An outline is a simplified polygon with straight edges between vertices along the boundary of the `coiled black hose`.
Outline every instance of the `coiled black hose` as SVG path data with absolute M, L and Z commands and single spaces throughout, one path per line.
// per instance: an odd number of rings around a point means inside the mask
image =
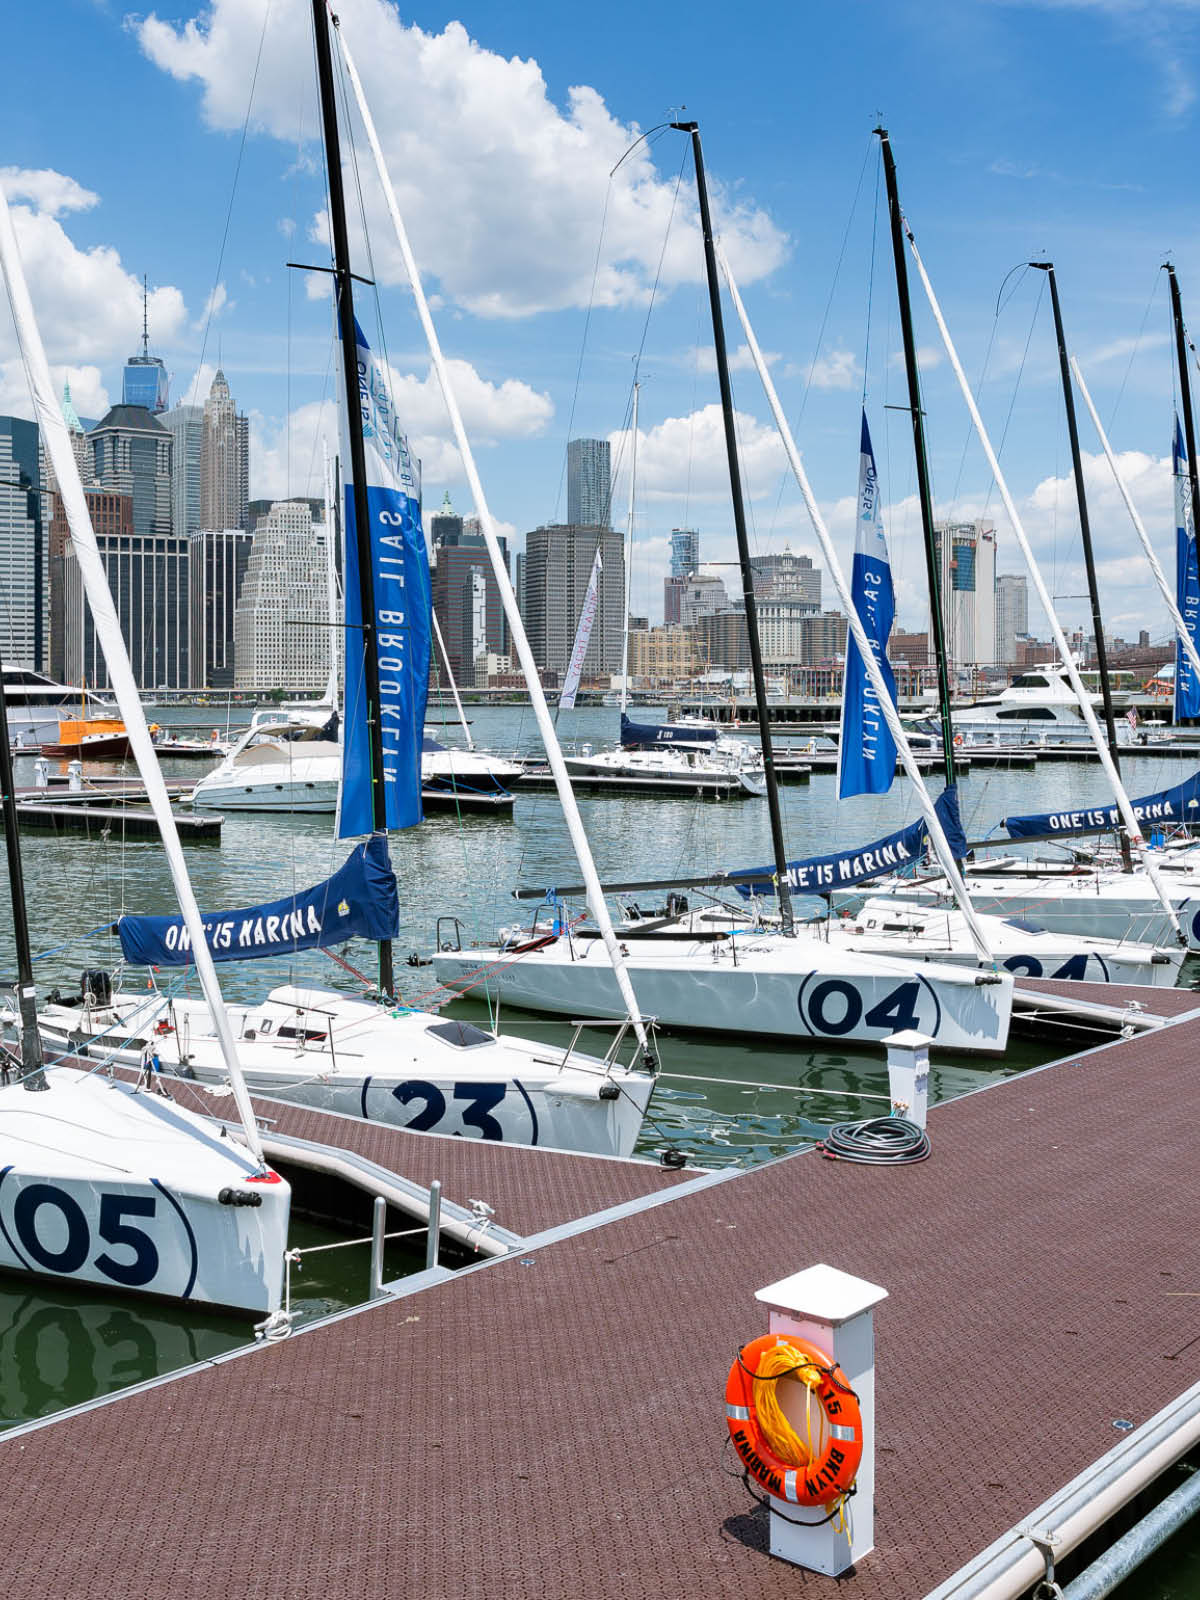
M 890 1116 L 839 1124 L 831 1127 L 816 1148 L 829 1158 L 865 1164 L 897 1164 L 918 1162 L 927 1158 L 932 1149 L 926 1132 L 908 1119 Z

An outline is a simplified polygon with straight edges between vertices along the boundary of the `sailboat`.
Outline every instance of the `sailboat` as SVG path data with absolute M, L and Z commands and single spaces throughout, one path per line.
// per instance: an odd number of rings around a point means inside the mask
M 779 898 L 782 929 L 699 934 L 673 926 L 674 916 L 635 930 L 627 923 L 621 928 L 640 995 L 664 1025 L 878 1043 L 900 1030 L 919 1029 L 941 1048 L 995 1053 L 1005 1049 L 1012 1003 L 1012 978 L 1008 974 L 932 964 L 917 969 L 900 961 L 838 949 L 795 925 L 772 752 L 769 713 L 758 631 L 713 235 L 697 124 L 672 125 L 690 135 L 694 157 L 735 524 L 739 550 L 774 857 L 769 874 Z M 570 929 L 470 952 L 438 951 L 432 957 L 439 979 L 457 991 L 489 987 L 516 1004 L 561 1013 L 584 1004 L 590 1011 L 616 1005 L 611 980 L 590 942 Z M 942 824 L 922 787 L 930 826 L 950 861 Z M 915 774 L 915 764 L 897 719 L 898 743 Z M 875 674 L 879 668 L 864 635 L 861 646 Z M 472 976 L 471 963 L 483 963 L 487 979 Z
M 203 928 L 184 929 L 176 918 L 123 917 L 118 927 L 128 963 L 187 969 L 202 948 L 213 961 L 289 955 L 362 936 L 377 942 L 380 962 L 378 997 L 362 999 L 322 986 L 282 985 L 260 1002 L 232 1009 L 244 1078 L 254 1089 L 292 1101 L 417 1130 L 623 1156 L 631 1154 L 655 1082 L 651 1072 L 620 1064 L 626 1027 L 618 1028 L 605 1058 L 507 1036 L 401 1004 L 395 998 L 391 943 L 398 923 L 397 885 L 387 854 L 387 830 L 421 820 L 420 753 L 428 669 L 429 572 L 406 442 L 399 428 L 385 376 L 354 317 L 328 15 L 322 0 L 313 3 L 330 198 L 343 389 L 361 402 L 343 409 L 350 467 L 346 485 L 346 717 L 340 730 L 341 774 L 339 826 L 342 837 L 368 836 L 330 880 L 276 902 L 202 916 Z M 146 1062 L 211 1084 L 225 1080 L 218 1036 L 220 1018 L 208 1001 L 153 992 L 82 997 L 42 1015 L 48 1038 L 84 1037 L 119 1061 Z M 645 1061 L 650 1044 L 639 1014 L 624 1008 Z M 382 708 L 367 719 L 363 703 Z
M 279 1310 L 290 1203 L 290 1187 L 267 1165 L 226 1027 L 223 1031 L 242 1129 L 233 1133 L 183 1109 L 148 1082 L 130 1082 L 71 1064 L 45 1064 L 38 1026 L 5 702 L 0 688 L 0 785 L 18 964 L 17 998 L 9 1022 L 20 1043 L 20 1059 L 4 1058 L 0 1096 L 5 1136 L 0 1181 L 0 1268 L 8 1272 L 212 1305 L 271 1318 Z M 176 882 L 183 918 L 197 933 L 199 924 L 168 802 L 99 556 L 78 472 L 41 343 L 6 199 L 0 191 L 0 259 L 43 442 L 57 476 L 96 626 Z M 200 970 L 219 1014 L 220 1000 L 210 962 Z

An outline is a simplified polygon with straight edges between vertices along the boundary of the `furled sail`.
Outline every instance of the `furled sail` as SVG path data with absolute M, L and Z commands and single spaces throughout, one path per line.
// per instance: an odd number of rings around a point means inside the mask
M 598 583 L 603 567 L 600 548 L 597 544 L 588 584 L 569 663 L 559 701 L 560 709 L 573 709 L 593 629 L 598 603 Z
M 660 724 L 635 723 L 622 713 L 621 722 L 621 746 L 627 749 L 649 748 L 665 745 L 706 747 L 714 745 L 719 731 L 715 725 L 702 723 Z
M 878 876 L 915 866 L 924 851 L 928 836 L 928 824 L 922 818 L 907 827 L 864 846 L 788 863 L 788 885 L 794 894 L 822 895 Z M 957 788 L 944 790 L 935 803 L 935 809 L 955 859 L 961 860 L 967 851 L 959 810 Z M 729 875 L 743 897 L 775 893 L 774 868 L 768 866 Z
M 851 587 L 853 602 L 894 705 L 896 696 L 895 677 L 885 652 L 895 613 L 890 561 L 883 523 L 880 489 L 866 415 L 863 410 L 861 435 L 859 491 Z M 889 791 L 896 771 L 897 749 L 855 641 L 847 638 L 839 761 L 839 799 L 864 793 L 879 794 Z
M 431 650 L 431 584 L 416 478 L 406 439 L 398 425 L 385 370 L 375 359 L 357 322 L 359 393 L 350 399 L 362 416 L 370 529 L 371 575 L 379 657 L 380 707 L 366 706 L 363 624 L 353 485 L 348 472 L 345 491 L 346 644 L 343 762 L 337 837 L 357 837 L 374 831 L 368 717 L 380 716 L 387 828 L 406 828 L 422 821 L 420 758 Z
M 1029 836 L 1099 832 L 1119 827 L 1122 821 L 1118 808 L 1113 805 L 1004 818 L 1003 825 L 1012 838 Z M 1139 823 L 1172 825 L 1182 823 L 1200 822 L 1200 772 L 1180 784 L 1131 801 L 1133 812 Z
M 1200 565 L 1197 554 L 1196 530 L 1193 524 L 1193 507 L 1190 468 L 1178 418 L 1176 416 L 1173 461 L 1177 531 L 1176 544 L 1176 602 L 1194 644 L 1200 641 Z M 1200 678 L 1181 639 L 1177 639 L 1174 685 L 1174 716 L 1177 723 L 1186 718 L 1200 716 Z
M 354 848 L 345 864 L 327 880 L 311 888 L 273 902 L 233 911 L 200 914 L 206 942 L 214 962 L 292 955 L 298 951 L 341 944 L 353 936 L 375 941 L 395 937 L 398 931 L 398 890 L 388 853 L 386 835 L 378 833 Z M 135 965 L 184 966 L 193 964 L 191 940 L 181 916 L 122 916 L 117 927 L 125 960 Z

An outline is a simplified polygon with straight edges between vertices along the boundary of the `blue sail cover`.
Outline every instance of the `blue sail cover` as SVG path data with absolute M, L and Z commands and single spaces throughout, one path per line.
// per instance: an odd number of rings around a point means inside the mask
M 357 323 L 359 394 L 352 399 L 363 425 L 376 634 L 378 644 L 386 826 L 390 829 L 408 828 L 422 821 L 420 758 L 430 662 L 431 582 L 416 481 L 406 438 L 400 431 L 383 368 L 375 360 Z M 345 724 L 337 838 L 357 837 L 374 831 L 370 747 L 364 680 L 364 642 L 353 484 L 348 471 L 345 489 Z
M 920 859 L 927 840 L 927 823 L 923 818 L 907 827 L 865 846 L 828 855 L 788 863 L 787 884 L 794 894 L 818 895 L 853 885 L 877 876 L 911 867 Z M 945 790 L 935 802 L 935 808 L 954 857 L 961 860 L 966 853 L 966 844 L 960 817 L 956 787 Z M 734 887 L 745 897 L 776 893 L 773 865 L 735 875 Z
M 1095 832 L 1121 827 L 1121 817 L 1116 805 L 1005 818 L 1003 824 L 1010 837 Z M 1131 801 L 1133 812 L 1139 822 L 1162 823 L 1185 823 L 1200 822 L 1200 772 L 1181 784 Z
M 646 748 L 670 744 L 677 745 L 704 746 L 715 744 L 719 731 L 714 725 L 698 724 L 646 724 L 634 723 L 622 712 L 621 721 L 621 746 L 627 749 Z
M 894 617 L 894 592 L 875 461 L 864 409 L 862 419 L 858 508 L 852 574 L 852 599 L 894 705 L 896 697 L 895 675 L 885 652 Z M 847 636 L 839 760 L 839 799 L 864 793 L 879 794 L 889 791 L 895 776 L 897 747 L 884 718 L 875 690 L 867 677 L 864 661 L 852 635 Z
M 251 908 L 217 913 L 200 913 L 212 959 L 217 962 L 290 955 L 302 950 L 341 944 L 355 935 L 375 941 L 395 937 L 398 931 L 398 890 L 388 854 L 386 835 L 374 833 L 366 842 L 355 847 L 345 864 L 326 881 L 298 894 Z M 191 941 L 181 917 L 122 917 L 117 925 L 124 958 L 131 964 L 169 967 L 192 965 Z
M 1178 417 L 1176 415 L 1173 460 L 1177 532 L 1176 551 L 1176 603 L 1194 643 L 1198 640 L 1197 628 L 1200 621 L 1200 565 L 1197 554 L 1196 530 L 1193 525 L 1192 480 Z M 1174 715 L 1177 722 L 1184 718 L 1200 716 L 1200 681 L 1181 639 L 1177 639 L 1174 685 Z

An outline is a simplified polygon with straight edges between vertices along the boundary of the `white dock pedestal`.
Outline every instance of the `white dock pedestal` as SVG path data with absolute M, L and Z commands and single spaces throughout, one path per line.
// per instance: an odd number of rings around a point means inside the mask
M 856 1481 L 857 1490 L 846 1506 L 847 1530 L 837 1531 L 832 1521 L 819 1526 L 801 1526 L 799 1522 L 815 1522 L 825 1514 L 822 1508 L 800 1507 L 770 1495 L 770 1553 L 797 1565 L 835 1577 L 872 1549 L 875 1452 L 873 1307 L 887 1297 L 887 1290 L 820 1263 L 758 1291 L 755 1298 L 770 1308 L 768 1332 L 797 1335 L 830 1354 L 841 1367 L 859 1399 L 863 1429 L 863 1454 Z
M 927 1122 L 930 1038 L 914 1030 L 906 1030 L 890 1036 L 883 1041 L 887 1049 L 889 1088 L 893 1115 L 902 1116 L 924 1130 Z

